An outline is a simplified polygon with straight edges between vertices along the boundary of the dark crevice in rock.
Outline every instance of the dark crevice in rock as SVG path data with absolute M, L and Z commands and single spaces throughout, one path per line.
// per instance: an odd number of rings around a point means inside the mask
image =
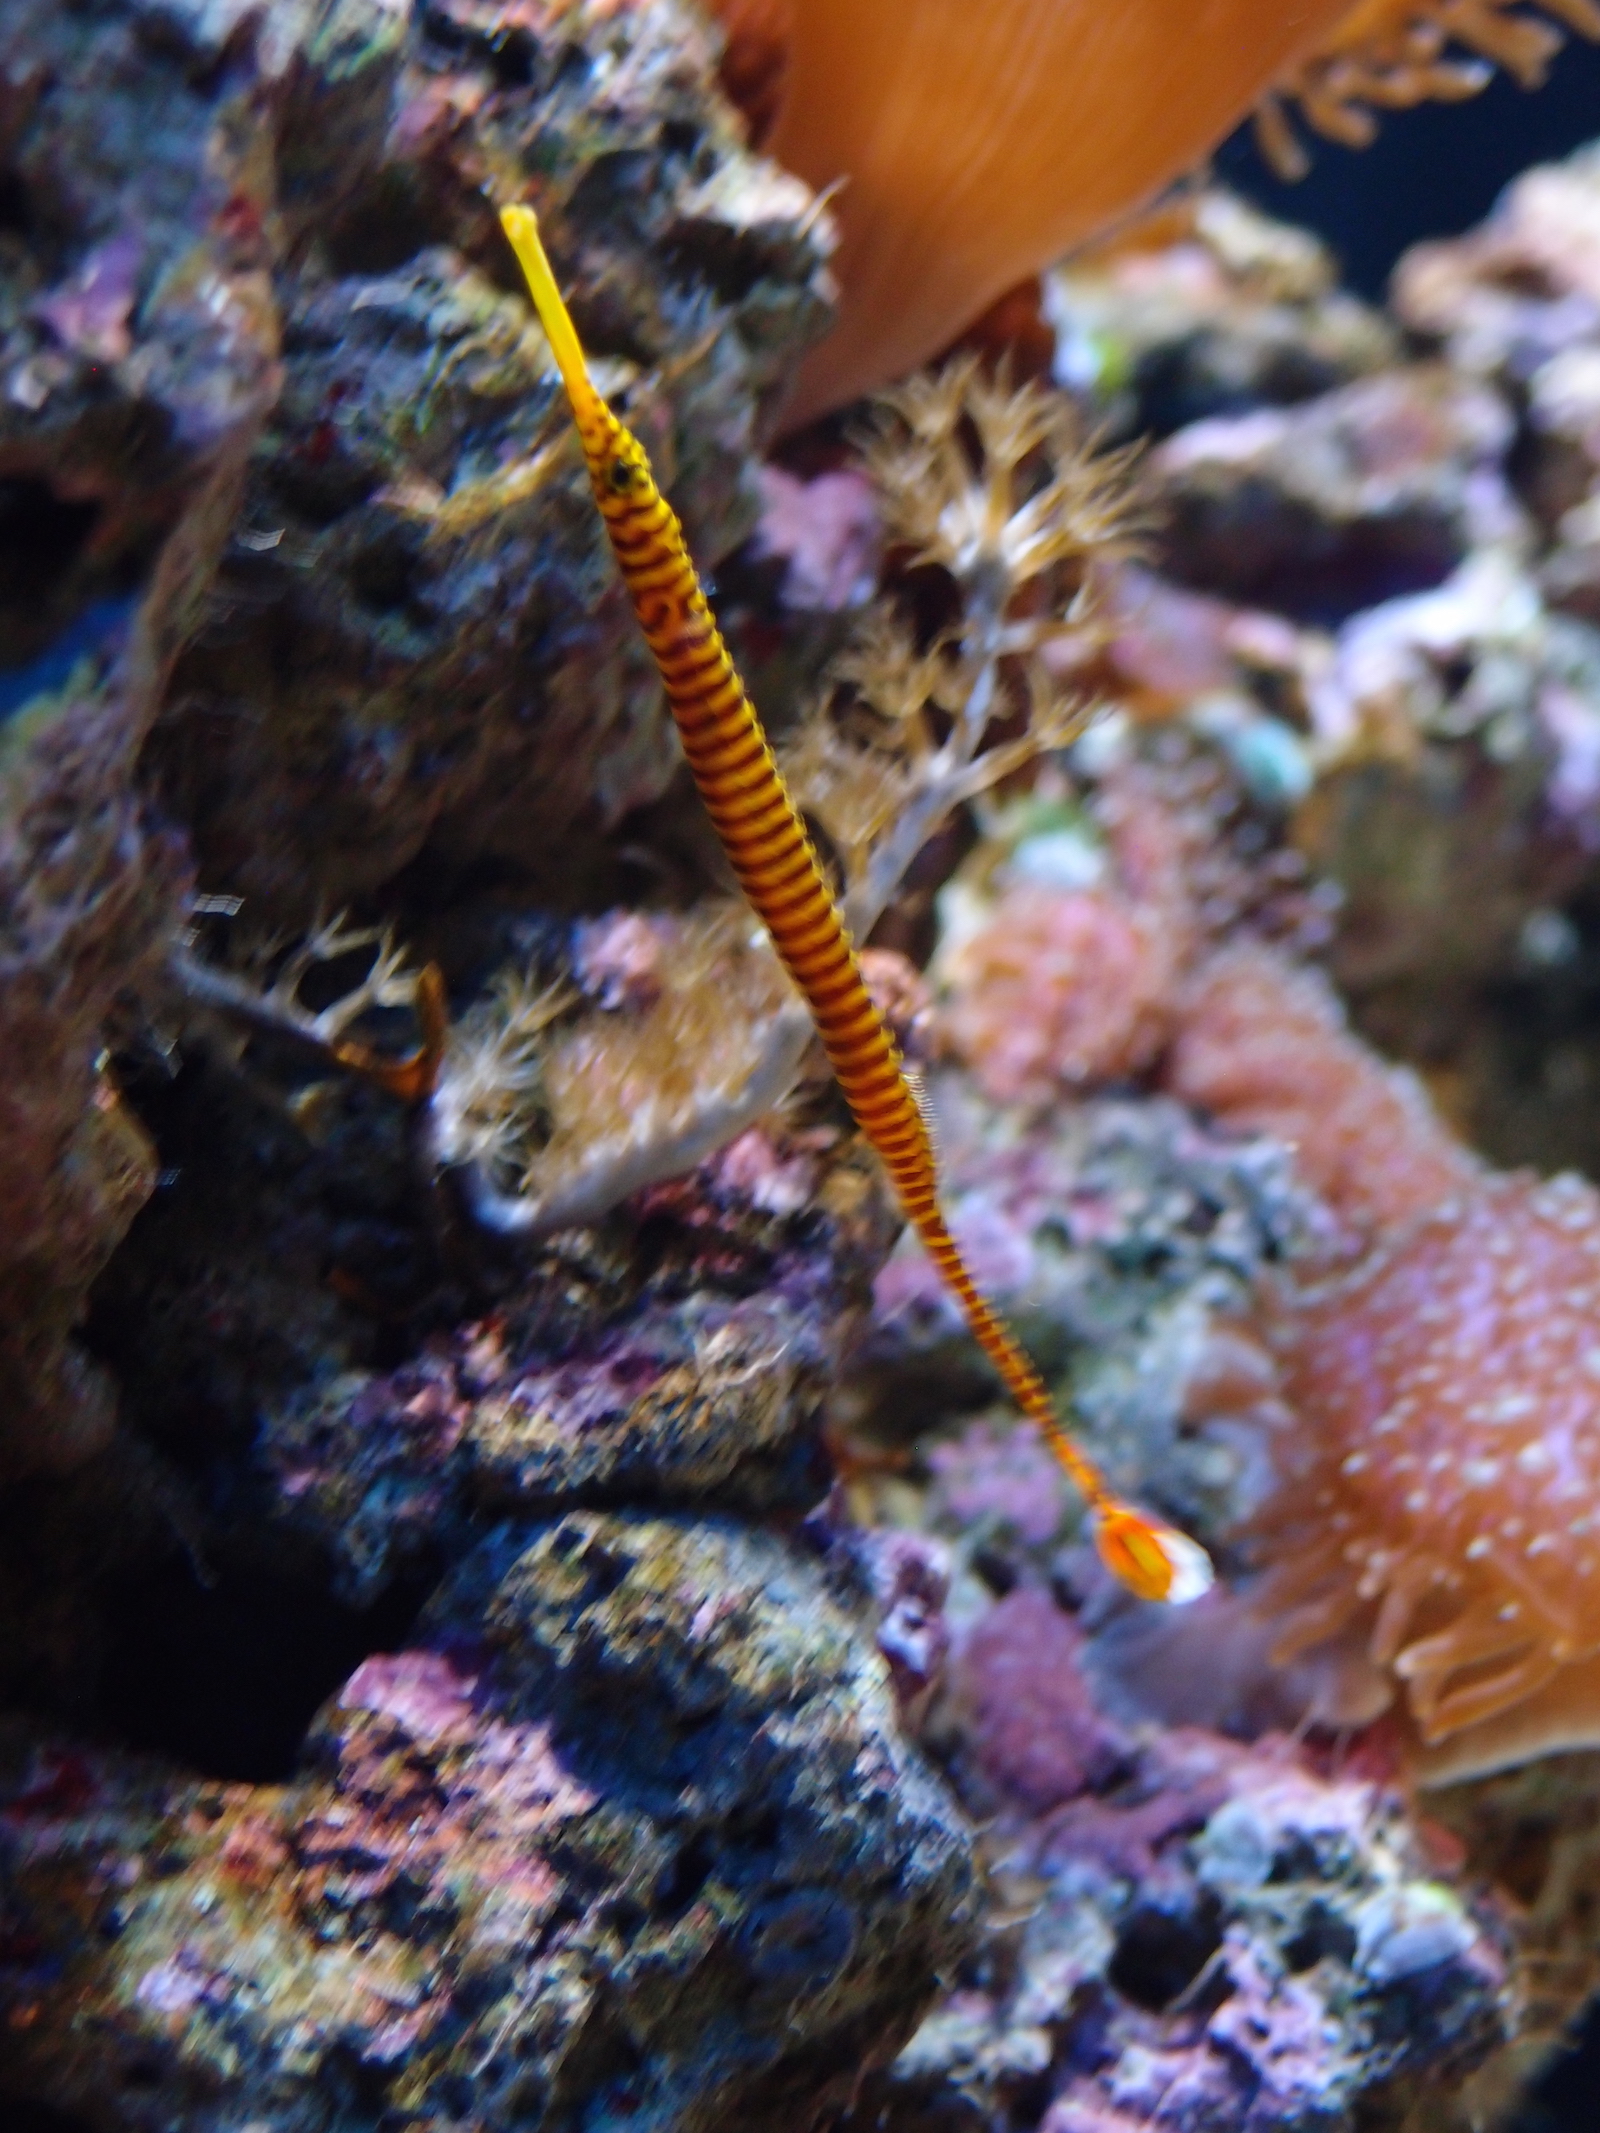
M 56 2110 L 45 2104 L 0 2097 L 0 2128 L 5 2133 L 91 2133 L 88 2121 L 80 2117 Z
M 1215 1903 L 1167 1908 L 1158 1902 L 1140 1900 L 1122 1924 L 1107 1975 L 1118 1991 L 1137 2005 L 1157 2012 L 1169 2006 L 1193 1985 L 1222 1942 Z
M 101 518 L 101 507 L 92 501 L 63 498 L 43 479 L 15 476 L 0 479 L 0 667 L 18 664 L 36 649 L 41 609 L 76 570 Z
M 103 1675 L 100 1714 L 103 1724 L 134 1748 L 164 1754 L 201 1775 L 240 1782 L 275 1783 L 290 1778 L 310 1720 L 326 1699 L 366 1656 L 402 1646 L 426 1592 L 417 1580 L 407 1580 L 366 1610 L 345 1606 L 311 1585 L 272 1572 L 231 1568 L 204 1584 L 187 1562 L 174 1562 L 121 1584 L 112 1598 L 110 1643 Z

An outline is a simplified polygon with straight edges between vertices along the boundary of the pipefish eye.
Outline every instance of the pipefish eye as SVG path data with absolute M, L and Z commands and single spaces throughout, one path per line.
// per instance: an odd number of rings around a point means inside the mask
M 619 494 L 628 492 L 634 484 L 637 471 L 629 461 L 619 458 L 611 460 L 608 472 L 608 478 L 611 489 Z

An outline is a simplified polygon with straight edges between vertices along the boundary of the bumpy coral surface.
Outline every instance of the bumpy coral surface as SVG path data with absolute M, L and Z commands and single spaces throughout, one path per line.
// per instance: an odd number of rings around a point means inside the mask
M 970 1063 L 981 1087 L 996 1102 L 1048 1103 L 1063 1087 L 1127 1079 L 1150 1067 L 1163 1045 L 1173 980 L 1173 943 L 1154 917 L 1092 890 L 1070 895 L 1021 885 L 1002 895 L 986 925 L 950 959 L 946 974 L 956 997 L 945 1024 L 952 1045 Z
M 1049 2132 L 1283 2133 L 1395 2124 L 1493 2046 L 1503 2029 L 1503 1921 L 1440 1872 L 1411 1837 L 1397 1796 L 1364 1777 L 1321 1770 L 1279 1738 L 1244 1747 L 1199 1730 L 1134 1735 L 1106 1717 L 1080 1667 L 1082 1628 L 1046 1592 L 1024 1585 L 988 1607 L 959 1641 L 953 1662 L 958 1770 L 989 1813 L 998 1928 L 886 2075 L 871 2078 L 854 2123 L 901 2129 L 1038 2125 Z
M 1439 1122 L 1415 1078 L 1384 1066 L 1346 1027 L 1335 997 L 1320 978 L 1259 947 L 1241 947 L 1220 954 L 1202 966 L 1191 982 L 1164 1079 L 1172 1092 L 1234 1129 L 1267 1134 L 1293 1150 L 1299 1173 L 1367 1243 L 1384 1235 L 1392 1225 L 1429 1211 L 1473 1179 L 1473 1160 Z
M 687 2133 L 768 2121 L 808 2125 L 847 2096 L 859 2065 L 896 2049 L 938 1969 L 962 1952 L 970 1865 L 947 1799 L 898 1732 L 887 1669 L 811 1564 L 772 1538 L 706 1523 L 581 1514 L 542 1529 L 506 1532 L 463 1566 L 413 1646 L 367 1659 L 318 1720 L 305 1774 L 285 1789 L 210 1786 L 142 1763 L 9 1734 L 2 1749 L 6 1928 L 0 1985 L 14 2040 L 6 2079 L 114 2126 L 220 2133 L 267 2108 L 284 2133 L 326 2126 L 328 2106 L 419 2130 L 455 2121 L 464 2103 L 485 2129 L 611 2113 Z
M 1284 1616 L 1290 1649 L 1337 1631 L 1358 1611 L 1376 1609 L 1368 1645 L 1374 1661 L 1394 1669 L 1425 1741 L 1444 1744 L 1432 1768 L 1507 1760 L 1600 1739 L 1600 1542 L 1593 1513 L 1600 1479 L 1600 1194 L 1571 1176 L 1541 1184 L 1518 1179 L 1489 1182 L 1385 1249 L 1354 1279 L 1299 1304 L 1288 1340 L 1285 1385 L 1303 1428 L 1279 1455 L 1294 1479 L 1269 1512 L 1278 1564 L 1262 1604 Z

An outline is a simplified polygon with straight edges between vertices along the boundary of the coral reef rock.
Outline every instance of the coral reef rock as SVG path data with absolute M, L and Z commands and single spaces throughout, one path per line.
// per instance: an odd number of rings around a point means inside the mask
M 822 234 L 807 235 L 808 193 L 743 150 L 736 120 L 712 90 L 710 38 L 676 4 L 524 10 L 512 24 L 470 0 L 449 0 L 406 19 L 387 7 L 343 10 L 342 37 L 370 39 L 368 91 L 343 114 L 336 176 L 327 176 L 326 103 L 290 111 L 279 147 L 290 236 L 276 275 L 285 378 L 208 611 L 174 677 L 153 763 L 161 793 L 193 830 L 207 886 L 247 894 L 278 922 L 379 888 L 422 852 L 436 866 L 501 859 L 552 880 L 580 865 L 597 829 L 662 791 L 674 765 L 654 674 L 625 617 L 551 361 L 503 252 L 493 201 L 533 194 L 590 347 L 667 478 L 696 548 L 719 557 L 752 528 L 760 502 L 750 452 L 781 361 L 822 325 Z
M 1153 469 L 1166 512 L 1163 553 L 1180 582 L 1310 621 L 1333 622 L 1390 594 L 1433 585 L 1473 546 L 1501 534 L 1511 503 L 1494 478 L 1513 434 L 1510 416 L 1495 394 L 1438 366 L 1419 366 L 1366 377 L 1302 406 L 1211 418 L 1180 431 L 1157 449 Z
M 846 2099 L 860 2069 L 902 2043 L 937 1973 L 963 1953 L 971 1871 L 966 1838 L 944 1795 L 899 1735 L 886 1668 L 813 1566 L 777 1540 L 706 1522 L 578 1512 L 544 1528 L 504 1531 L 462 1565 L 406 1649 L 366 1660 L 312 1727 L 306 1775 L 280 1789 L 229 1787 L 11 1732 L 4 1746 L 5 1947 L 0 1986 L 13 2039 L 7 2079 L 100 2125 L 214 2133 L 249 2119 L 289 2131 L 340 2124 L 579 2124 L 624 2117 L 664 2129 L 809 2124 Z
M 115 1412 L 110 1391 L 72 1344 L 88 1285 L 154 1183 L 154 1158 L 102 1063 L 107 1025 L 120 998 L 151 981 L 180 905 L 182 856 L 152 824 L 135 784 L 135 766 L 237 507 L 244 465 L 279 387 L 278 328 L 268 280 L 259 72 L 241 64 L 222 94 L 199 79 L 222 59 L 222 39 L 158 32 L 152 15 L 23 4 L 0 19 L 0 157 L 7 206 L 0 238 L 0 973 L 0 1147 L 0 1472 L 70 1464 L 103 1442 Z
M 1395 2127 L 1444 2080 L 1460 2080 L 1505 2034 L 1505 1920 L 1427 1857 L 1394 1793 L 1367 1778 L 1322 1772 L 1280 1738 L 1245 1747 L 1198 1730 L 1130 1733 L 1102 1716 L 1078 1664 L 1082 1632 L 1043 1590 L 1020 1586 L 970 1626 L 953 1659 L 966 1777 L 997 1817 L 988 1840 L 994 1889 L 992 1937 L 885 2075 L 872 2076 L 852 2123 L 912 2132 L 1037 2125 L 1049 2133 L 1204 2133 L 1223 2126 L 1244 2133 L 1344 2133 L 1355 2125 Z
M 1044 277 L 1044 311 L 1056 328 L 1053 372 L 1063 386 L 1093 393 L 1120 431 L 1164 437 L 1196 420 L 1309 400 L 1385 366 L 1396 356 L 1397 338 L 1384 316 L 1337 288 L 1334 258 L 1311 234 L 1272 223 L 1231 193 L 1211 188 L 1194 201 L 1171 243 L 1162 249 L 1135 243 L 1055 269 Z
M 187 858 L 209 891 L 244 895 L 258 935 L 381 887 L 420 855 L 438 872 L 499 856 L 570 877 L 594 850 L 597 829 L 665 789 L 675 764 L 657 694 L 609 577 L 544 343 L 512 288 L 489 196 L 536 192 L 608 378 L 667 467 L 695 541 L 717 554 L 743 536 L 759 508 L 752 442 L 782 361 L 822 324 L 825 240 L 803 186 L 751 158 L 712 80 L 713 42 L 674 2 L 524 11 L 511 26 L 467 1 L 414 10 L 383 0 L 235 7 L 23 3 L 0 20 L 0 534 L 5 560 L 0 618 L 0 1045 L 13 1061 L 0 1116 L 0 1396 L 6 1469 L 68 1464 L 105 1441 L 114 1401 L 71 1341 L 87 1287 L 154 1181 L 153 1158 L 101 1059 L 117 1012 L 149 1004 L 181 915 Z
M 1180 1424 L 1184 1388 L 1214 1321 L 1242 1308 L 1262 1270 L 1301 1244 L 1312 1208 L 1272 1143 L 1214 1139 L 1176 1105 L 1097 1098 L 1041 1122 L 1012 1110 L 989 1108 L 942 1076 L 933 1089 L 944 1147 L 944 1190 L 953 1226 L 980 1280 L 1018 1325 L 1039 1363 L 1055 1375 L 1118 1485 L 1153 1490 L 1167 1513 L 1210 1534 L 1238 1484 L 1233 1460 L 1216 1445 L 1189 1441 Z M 982 1398 L 987 1385 L 963 1323 L 922 1256 L 903 1242 L 876 1281 L 877 1325 L 858 1367 L 854 1394 L 869 1403 L 879 1425 L 901 1426 Z

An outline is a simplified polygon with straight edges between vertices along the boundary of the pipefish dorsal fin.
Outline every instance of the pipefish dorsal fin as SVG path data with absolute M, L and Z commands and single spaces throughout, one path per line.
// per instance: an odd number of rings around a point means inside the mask
M 915 1066 L 902 1065 L 902 1073 L 922 1123 L 927 1142 L 928 1154 L 936 1179 L 943 1173 L 943 1152 L 937 1117 L 923 1070 Z

